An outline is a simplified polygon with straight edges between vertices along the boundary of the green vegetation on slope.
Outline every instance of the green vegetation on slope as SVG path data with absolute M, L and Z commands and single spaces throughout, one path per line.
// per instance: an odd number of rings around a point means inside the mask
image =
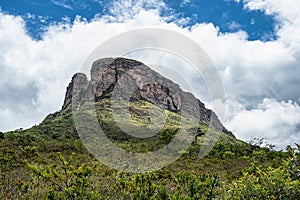
M 137 199 L 267 199 L 297 199 L 300 193 L 299 168 L 299 150 L 289 148 L 289 153 L 278 152 L 263 148 L 246 145 L 237 147 L 236 144 L 219 142 L 215 146 L 209 155 L 204 158 L 198 158 L 198 152 L 201 146 L 194 143 L 186 153 L 174 163 L 156 172 L 144 174 L 137 174 L 123 173 L 109 168 L 98 162 L 87 152 L 79 139 L 61 138 L 54 139 L 46 138 L 42 135 L 33 135 L 27 131 L 13 132 L 5 134 L 5 139 L 0 140 L 0 149 L 1 171 L 0 175 L 1 183 L 0 187 L 2 199 L 126 199 L 130 198 Z
M 122 172 L 111 169 L 97 161 L 87 150 L 77 135 L 71 112 L 61 112 L 50 115 L 39 125 L 26 130 L 19 130 L 6 133 L 0 140 L 0 199 L 7 199 L 292 199 L 296 199 L 300 196 L 299 147 L 294 149 L 289 147 L 287 152 L 278 152 L 268 148 L 261 148 L 256 145 L 251 145 L 231 137 L 223 133 L 214 131 L 220 139 L 214 146 L 210 153 L 203 158 L 199 157 L 199 151 L 204 141 L 204 137 L 208 129 L 207 124 L 199 124 L 195 127 L 188 127 L 196 129 L 195 140 L 177 161 L 155 172 L 144 174 L 134 174 Z M 165 110 L 167 122 L 158 135 L 149 139 L 141 140 L 126 136 L 114 121 L 108 101 L 104 100 L 97 103 L 96 107 L 99 121 L 109 138 L 123 149 L 139 152 L 146 152 L 167 144 L 177 132 L 179 115 Z M 136 126 L 143 126 L 149 122 L 147 113 L 151 105 L 146 102 L 135 102 L 130 105 L 132 112 L 130 118 Z M 153 116 L 158 116 L 155 109 Z

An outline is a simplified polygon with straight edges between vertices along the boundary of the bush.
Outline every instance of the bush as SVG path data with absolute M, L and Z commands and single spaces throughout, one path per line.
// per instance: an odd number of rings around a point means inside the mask
M 256 164 L 252 164 L 252 166 L 243 172 L 243 176 L 237 180 L 233 181 L 227 189 L 226 199 L 275 199 L 294 200 L 299 198 L 300 194 L 299 164 L 298 160 L 299 156 L 299 145 L 297 145 L 298 149 L 294 149 L 290 147 L 287 149 L 290 155 L 288 159 L 284 160 L 283 164 L 278 168 L 256 166 Z
M 219 178 L 216 176 L 209 176 L 205 174 L 199 176 L 192 173 L 179 173 L 174 177 L 173 182 L 171 187 L 167 184 L 167 180 L 159 177 L 159 173 L 155 172 L 144 174 L 129 175 L 125 173 L 119 172 L 116 177 L 114 186 L 113 191 L 114 195 L 113 195 L 112 199 L 212 199 L 216 198 L 218 194 Z
M 33 165 L 26 162 L 26 166 L 37 176 L 45 180 L 48 184 L 48 199 L 92 199 L 97 197 L 97 193 L 92 190 L 90 178 L 91 175 L 96 166 L 96 165 L 91 167 L 83 164 L 78 167 L 72 166 L 73 157 L 74 153 L 67 161 L 59 152 L 58 155 L 58 160 L 60 161 L 60 165 L 47 165 L 46 167 L 42 168 L 36 165 Z
M 4 133 L 2 132 L 0 132 L 0 139 L 4 139 Z

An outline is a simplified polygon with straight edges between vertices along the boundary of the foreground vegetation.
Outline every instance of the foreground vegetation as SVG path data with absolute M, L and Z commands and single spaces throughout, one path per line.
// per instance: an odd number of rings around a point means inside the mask
M 166 167 L 157 171 L 144 174 L 133 174 L 114 170 L 98 162 L 86 149 L 76 133 L 72 116 L 67 109 L 50 115 L 39 125 L 26 130 L 17 130 L 0 135 L 0 199 L 84 199 L 188 199 L 192 200 L 201 199 L 283 199 L 297 200 L 300 196 L 300 171 L 299 156 L 300 146 L 288 147 L 286 152 L 275 151 L 273 146 L 268 144 L 265 148 L 259 147 L 263 140 L 253 140 L 251 144 L 240 141 L 223 133 L 217 132 L 219 140 L 207 156 L 203 158 L 199 157 L 199 151 L 203 141 L 203 137 L 207 132 L 207 124 L 199 124 L 196 130 L 195 140 L 190 147 L 177 161 Z M 138 141 L 125 135 L 116 125 L 109 107 L 109 102 L 103 100 L 95 106 L 101 111 L 97 114 L 100 119 L 108 137 L 121 148 L 136 152 L 147 152 L 168 144 L 178 129 L 177 125 L 178 115 L 166 111 L 168 117 L 166 125 L 157 136 L 143 141 Z M 130 116 L 138 126 L 142 126 L 149 121 L 145 113 L 150 105 L 145 102 L 140 102 L 131 107 L 134 116 Z
M 113 170 L 96 161 L 86 150 L 79 139 L 61 137 L 50 139 L 42 135 L 37 135 L 24 131 L 5 133 L 5 138 L 0 140 L 0 181 L 0 195 L 1 199 L 298 199 L 300 195 L 300 188 L 299 145 L 295 148 L 288 147 L 286 152 L 278 152 L 268 148 L 261 148 L 255 145 L 238 146 L 232 143 L 218 142 L 209 155 L 204 158 L 198 158 L 198 151 L 200 146 L 194 143 L 184 155 L 174 163 L 158 171 L 145 174 L 131 174 Z

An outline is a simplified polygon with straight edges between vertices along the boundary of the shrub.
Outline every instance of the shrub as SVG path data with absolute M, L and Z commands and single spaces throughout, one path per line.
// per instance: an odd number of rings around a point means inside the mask
M 297 145 L 298 149 L 293 148 L 289 147 L 287 149 L 290 155 L 290 157 L 283 162 L 282 166 L 277 168 L 256 166 L 256 164 L 252 164 L 252 166 L 243 172 L 243 176 L 237 180 L 233 181 L 227 189 L 226 199 L 278 199 L 291 200 L 298 199 L 300 195 L 299 162 L 298 163 L 299 153 L 299 145 Z
M 91 175 L 96 166 L 96 165 L 91 167 L 84 164 L 78 167 L 73 166 L 72 164 L 74 153 L 68 160 L 63 157 L 59 152 L 58 154 L 58 160 L 60 161 L 60 165 L 47 165 L 46 167 L 42 168 L 36 165 L 32 165 L 25 161 L 27 166 L 30 170 L 34 174 L 38 177 L 40 177 L 48 183 L 48 199 L 87 199 L 96 198 L 97 194 L 92 190 L 90 178 Z
M 4 133 L 2 132 L 0 132 L 0 139 L 4 139 Z

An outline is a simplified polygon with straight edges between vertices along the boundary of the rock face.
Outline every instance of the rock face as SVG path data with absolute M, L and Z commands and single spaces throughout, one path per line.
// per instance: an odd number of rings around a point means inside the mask
M 79 91 L 88 84 L 88 80 L 86 75 L 81 73 L 76 73 L 72 78 L 71 83 L 68 85 L 67 90 L 65 96 L 64 103 L 62 109 L 63 110 L 67 108 L 67 106 L 71 104 L 73 93 L 73 91 Z M 76 80 L 76 85 L 75 83 Z
M 63 110 L 71 106 L 79 107 L 86 102 L 95 101 L 99 101 L 105 98 L 115 98 L 128 100 L 130 101 L 145 100 L 172 112 L 179 112 L 183 110 L 198 118 L 200 122 L 208 124 L 211 123 L 214 128 L 234 137 L 233 134 L 225 129 L 214 112 L 205 108 L 204 104 L 197 99 L 190 93 L 182 91 L 178 85 L 154 71 L 142 63 L 134 60 L 122 58 L 105 58 L 94 62 L 91 69 L 91 79 L 89 82 L 86 74 L 78 73 L 73 76 L 71 82 L 67 88 L 64 103 L 62 108 Z

